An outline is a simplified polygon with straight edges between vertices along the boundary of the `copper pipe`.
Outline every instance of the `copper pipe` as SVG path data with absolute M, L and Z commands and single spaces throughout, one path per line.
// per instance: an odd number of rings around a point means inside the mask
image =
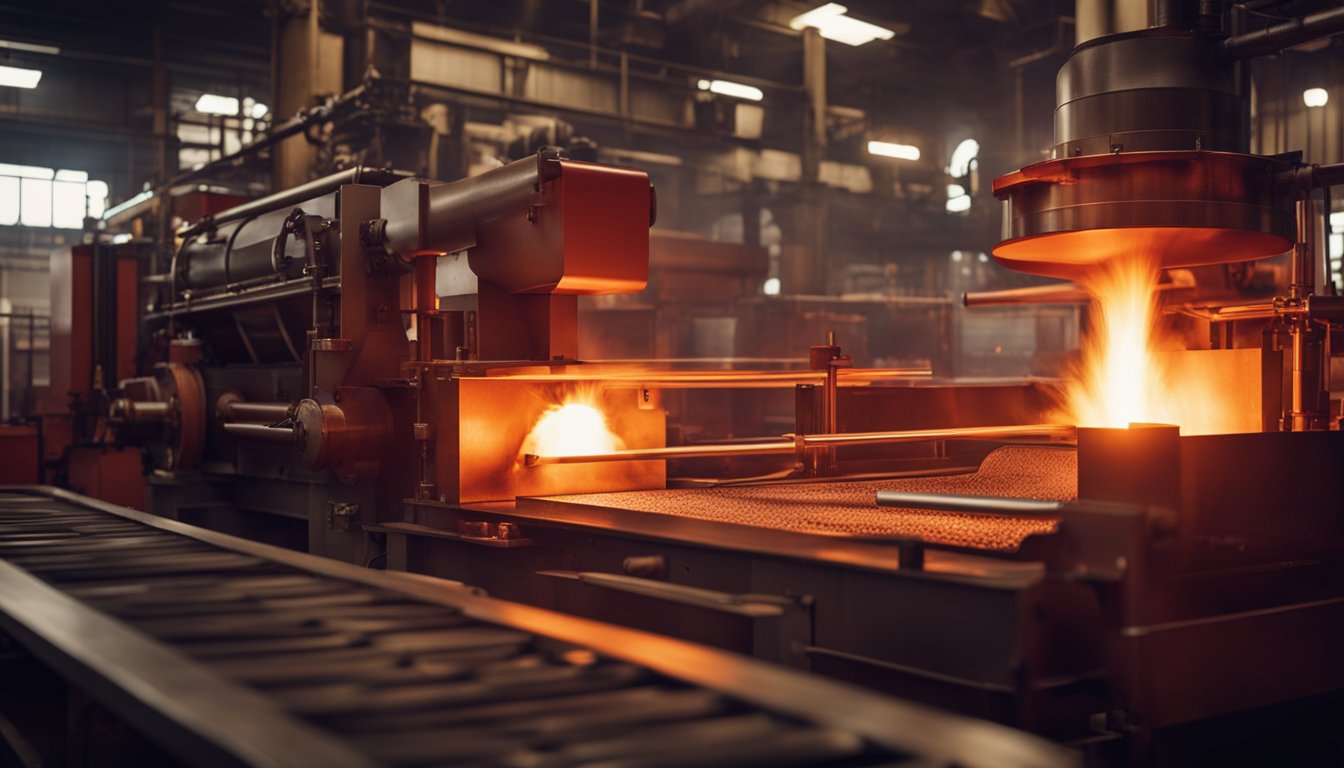
M 1184 313 L 1213 322 L 1222 322 L 1248 320 L 1264 320 L 1273 319 L 1278 316 L 1279 312 L 1272 301 L 1264 301 L 1244 304 L 1237 304 L 1206 308 L 1189 306 L 1184 309 Z
M 606 371 L 578 374 L 530 374 L 491 376 L 492 379 L 546 383 L 571 381 L 598 382 L 606 386 L 638 386 L 667 389 L 754 389 L 791 388 L 798 384 L 823 384 L 828 376 L 826 371 L 728 371 L 679 371 L 617 372 Z M 837 376 L 839 386 L 864 385 L 877 382 L 928 378 L 933 375 L 930 369 L 902 368 L 898 369 L 839 369 Z
M 1091 295 L 1076 282 L 1059 283 L 993 291 L 963 293 L 962 304 L 967 307 L 1056 304 L 1085 304 L 1091 302 Z M 1174 270 L 1168 273 L 1169 281 L 1158 284 L 1154 290 L 1161 292 L 1195 288 L 1195 282 L 1189 272 Z
M 828 435 L 809 435 L 801 437 L 806 446 L 847 446 L 897 443 L 944 439 L 990 439 L 1028 437 L 1068 438 L 1075 434 L 1075 428 L 1071 425 L 1037 424 L 1031 425 L 991 426 L 881 432 L 847 433 Z
M 800 454 L 812 448 L 905 443 L 949 439 L 996 439 L 1030 437 L 1065 438 L 1074 435 L 1074 427 L 1067 425 L 1038 424 L 1040 425 L 973 427 L 904 431 L 785 436 L 787 440 L 748 444 L 731 444 L 634 449 L 595 454 L 560 456 L 524 455 L 525 466 L 640 460 Z
M 964 292 L 962 298 L 963 306 L 969 307 L 986 306 L 1059 304 L 1084 304 L 1090 302 L 1090 294 L 1075 282 L 1063 283 L 992 291 Z

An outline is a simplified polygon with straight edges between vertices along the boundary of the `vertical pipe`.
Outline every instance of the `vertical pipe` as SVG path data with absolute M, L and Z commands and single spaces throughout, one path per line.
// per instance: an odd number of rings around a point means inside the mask
M 1014 157 L 1020 159 L 1025 159 L 1027 155 L 1025 136 L 1025 111 L 1024 78 L 1023 67 L 1015 67 L 1014 75 Z
M 1294 249 L 1294 255 L 1291 267 L 1291 277 L 1290 294 L 1292 298 L 1302 298 L 1313 293 L 1315 289 L 1315 253 L 1317 245 L 1317 228 L 1314 221 L 1315 207 L 1309 197 L 1296 202 L 1296 224 L 1298 236 Z
M 1331 187 L 1328 183 L 1322 186 L 1322 224 L 1319 229 L 1320 243 L 1320 256 L 1318 262 L 1317 274 L 1320 279 L 1320 283 L 1325 293 L 1332 293 L 1333 281 L 1331 270 L 1331 237 L 1332 231 L 1331 216 L 1333 207 Z
M 155 154 L 155 182 L 161 185 L 169 180 L 177 169 L 177 158 L 169 156 L 173 144 L 169 135 L 169 118 L 170 98 L 166 67 L 163 56 L 161 23 L 156 22 L 152 32 L 154 52 L 152 81 L 153 127 Z M 154 236 L 156 240 L 150 263 L 154 274 L 158 274 L 164 265 L 159 252 L 161 248 L 172 246 L 171 224 L 164 205 L 159 201 L 155 207 L 161 212 L 154 217 Z
M 417 356 L 419 360 L 427 362 L 433 360 L 436 347 L 435 321 L 437 313 L 436 274 L 437 253 L 417 254 L 414 262 L 415 310 L 417 337 Z
M 808 101 L 804 122 L 804 134 L 802 138 L 800 208 L 793 218 L 796 241 L 800 247 L 797 257 L 803 262 L 797 272 L 801 280 L 787 289 L 792 293 L 822 294 L 828 290 L 823 257 L 825 243 L 827 195 L 819 180 L 821 158 L 826 144 L 826 55 L 825 42 L 816 27 L 807 27 L 802 34 L 804 88 Z
M 802 36 L 804 88 L 808 101 L 808 108 L 805 129 L 802 170 L 804 182 L 816 181 L 819 173 L 820 156 L 826 143 L 826 111 L 827 103 L 825 42 L 816 27 L 804 28 Z
M 620 70 L 619 103 L 620 113 L 622 118 L 630 118 L 630 94 L 629 61 L 628 54 L 625 50 L 620 53 Z
M 1290 410 L 1284 425 L 1290 431 L 1305 431 L 1318 428 L 1323 422 L 1323 414 L 1319 413 L 1321 369 L 1320 361 L 1321 333 L 1303 313 L 1288 320 L 1291 339 L 1291 383 Z M 1315 220 L 1315 207 L 1313 201 L 1308 197 L 1297 202 L 1296 214 L 1298 236 L 1293 255 L 1289 301 L 1301 302 L 1314 293 L 1316 285 L 1316 255 L 1319 228 Z
M 599 0 L 590 0 L 589 5 L 589 45 L 590 51 L 589 63 L 590 69 L 595 69 L 597 65 L 597 48 L 599 25 Z

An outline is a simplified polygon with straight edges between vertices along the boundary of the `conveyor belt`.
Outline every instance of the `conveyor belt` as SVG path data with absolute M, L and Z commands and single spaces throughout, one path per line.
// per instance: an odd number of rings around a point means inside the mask
M 1026 536 L 1056 531 L 1058 519 L 1022 516 L 981 516 L 952 512 L 881 507 L 875 505 L 876 491 L 889 490 L 928 493 L 1013 497 L 1052 500 L 1071 500 L 1076 497 L 1077 453 L 1069 448 L 1007 446 L 994 450 L 974 473 L 884 480 L 804 483 L 625 492 L 548 497 L 548 501 L 573 503 L 799 532 L 844 536 L 909 537 L 950 546 L 1005 551 L 1017 549 Z
M 0 492 L 0 629 L 49 666 L 112 709 L 173 755 L 191 764 L 288 766 L 439 765 L 559 766 L 800 765 L 1070 765 L 1073 754 L 1010 729 L 952 716 L 686 643 L 482 597 L 451 583 L 405 574 L 376 572 L 245 541 L 47 489 Z

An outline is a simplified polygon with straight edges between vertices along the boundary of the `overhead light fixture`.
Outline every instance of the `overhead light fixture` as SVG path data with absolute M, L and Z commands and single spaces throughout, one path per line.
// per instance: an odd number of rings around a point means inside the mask
M 795 30 L 800 30 L 810 27 L 816 27 L 823 38 L 855 46 L 860 46 L 876 39 L 887 40 L 892 39 L 895 34 L 893 30 L 856 19 L 846 15 L 848 8 L 837 3 L 828 3 L 793 18 L 788 25 Z
M 1308 108 L 1319 108 L 1327 105 L 1329 98 L 1329 94 L 1327 89 L 1317 87 L 1308 89 L 1303 92 L 1303 101 Z
M 4 49 L 51 55 L 59 55 L 61 51 L 59 47 L 37 44 L 25 43 L 17 41 L 0 40 L 0 49 Z
M 42 76 L 42 71 L 38 70 L 0 65 L 0 86 L 30 89 L 36 88 Z
M 762 101 L 764 93 L 761 89 L 748 85 L 731 81 L 700 79 L 697 84 L 699 89 L 722 95 L 753 101 Z
M 195 111 L 205 114 L 228 116 L 234 116 L 238 114 L 240 106 L 238 98 L 206 93 L 200 96 L 195 105 Z
M 881 141 L 869 141 L 867 147 L 869 153 L 875 155 L 913 161 L 919 160 L 921 155 L 919 148 L 914 146 Z

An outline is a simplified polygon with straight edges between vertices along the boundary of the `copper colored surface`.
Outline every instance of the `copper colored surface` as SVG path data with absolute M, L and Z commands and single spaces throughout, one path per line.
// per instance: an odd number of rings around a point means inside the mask
M 1228 228 L 1170 226 L 1149 227 L 1115 227 L 1044 233 L 1003 241 L 994 248 L 993 255 L 999 263 L 1013 270 L 1059 278 L 1075 278 L 1101 263 L 1137 252 L 1161 253 L 1163 269 L 1253 260 L 1284 252 L 1291 247 L 1291 241 L 1275 234 Z
M 1077 455 L 1072 449 L 1028 446 L 1007 446 L 990 453 L 977 472 L 958 475 L 883 480 L 726 487 L 558 496 L 549 500 L 808 533 L 841 536 L 916 537 L 935 544 L 1006 551 L 1015 550 L 1027 536 L 1054 532 L 1059 524 L 1057 518 L 997 516 L 990 517 L 959 513 L 880 507 L 875 506 L 875 493 L 880 490 L 1015 497 L 1050 500 L 1071 500 L 1076 497 Z
M 1226 152 L 1188 151 L 1123 151 L 1115 153 L 1061 158 L 1032 165 L 994 180 L 995 197 L 1007 201 L 1005 239 L 992 250 L 998 262 L 1014 270 L 1056 277 L 1074 278 L 1099 262 L 1140 251 L 1158 255 L 1164 268 L 1206 265 L 1264 258 L 1290 250 L 1295 231 L 1291 198 L 1272 180 L 1289 166 L 1280 159 Z

